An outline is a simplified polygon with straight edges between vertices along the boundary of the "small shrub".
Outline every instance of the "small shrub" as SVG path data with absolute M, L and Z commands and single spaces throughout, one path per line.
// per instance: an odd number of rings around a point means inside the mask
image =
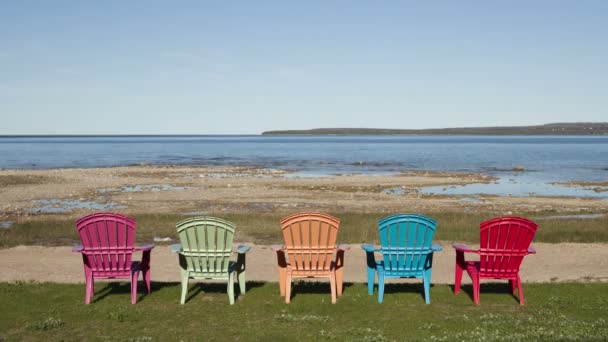
M 65 324 L 61 319 L 53 318 L 54 317 L 50 317 L 45 320 L 41 321 L 37 321 L 32 323 L 27 326 L 27 330 L 34 331 L 47 331 L 53 329 L 59 328 L 61 326 Z
M 111 312 L 108 314 L 108 318 L 113 321 L 119 322 L 123 322 L 125 321 L 127 317 L 125 313 L 123 312 Z

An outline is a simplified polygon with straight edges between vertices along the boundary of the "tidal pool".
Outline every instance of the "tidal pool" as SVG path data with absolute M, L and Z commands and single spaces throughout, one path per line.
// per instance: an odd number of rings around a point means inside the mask
M 108 202 L 102 203 L 90 201 L 70 200 L 46 199 L 31 201 L 37 205 L 37 206 L 29 210 L 34 213 L 63 213 L 81 209 L 100 210 L 123 209 L 128 207 L 114 202 Z
M 535 196 L 558 197 L 583 197 L 603 199 L 608 199 L 608 193 L 597 192 L 584 187 L 573 187 L 547 183 L 531 177 L 509 175 L 511 176 L 500 177 L 496 182 L 490 183 L 478 183 L 462 185 L 424 187 L 420 191 L 425 194 L 456 195 L 480 195 L 484 194 L 488 195 L 507 196 L 522 197 Z

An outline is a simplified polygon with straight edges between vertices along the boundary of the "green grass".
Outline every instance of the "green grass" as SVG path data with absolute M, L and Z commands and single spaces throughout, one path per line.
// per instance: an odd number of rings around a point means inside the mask
M 328 283 L 295 283 L 292 303 L 287 305 L 279 295 L 277 283 L 248 283 L 248 293 L 239 296 L 235 305 L 229 306 L 223 284 L 191 284 L 188 302 L 183 307 L 179 303 L 180 288 L 176 283 L 154 283 L 151 296 L 140 295 L 140 302 L 131 306 L 128 283 L 99 283 L 92 304 L 83 305 L 84 286 L 48 283 L 0 283 L 0 340 L 48 340 L 151 341 L 236 340 L 253 341 L 322 340 L 382 341 L 403 340 L 448 341 L 458 340 L 467 341 L 575 340 L 586 341 L 608 339 L 608 283 L 594 283 L 524 284 L 527 304 L 521 308 L 515 297 L 508 293 L 506 284 L 482 284 L 481 306 L 473 305 L 467 286 L 461 296 L 454 296 L 448 285 L 436 285 L 431 289 L 432 304 L 424 305 L 421 284 L 388 284 L 384 304 L 377 304 L 377 296 L 368 296 L 364 284 L 347 284 L 344 294 L 335 305 L 331 304 Z
M 0 247 L 8 247 L 18 245 L 70 245 L 79 241 L 75 229 L 74 220 L 62 219 L 40 219 L 34 218 L 27 221 L 19 222 L 10 229 L 0 229 Z M 534 241 L 551 243 L 570 242 L 588 243 L 593 242 L 608 242 L 608 217 L 590 219 L 551 219 L 537 221 L 540 227 Z M 235 222 L 238 226 L 236 240 L 264 244 L 280 243 L 282 239 L 279 228 L 279 221 L 287 213 L 257 214 L 214 213 L 210 214 Z M 439 226 L 434 239 L 445 241 L 457 241 L 475 243 L 479 237 L 479 222 L 501 215 L 497 213 L 476 213 L 443 212 L 425 214 L 438 221 Z M 349 243 L 374 242 L 378 239 L 376 228 L 377 220 L 387 215 L 386 213 L 332 213 L 341 219 L 340 243 Z M 184 215 L 143 213 L 130 215 L 137 219 L 137 242 L 150 242 L 155 237 L 166 237 L 177 238 L 175 231 L 175 223 L 186 218 Z M 533 218 L 541 216 L 552 215 L 557 213 L 513 213 L 517 215 Z

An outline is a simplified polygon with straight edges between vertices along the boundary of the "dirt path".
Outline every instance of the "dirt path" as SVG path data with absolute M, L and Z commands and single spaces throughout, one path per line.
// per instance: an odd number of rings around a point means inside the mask
M 579 281 L 608 281 L 608 244 L 581 244 L 571 243 L 553 244 L 533 243 L 539 254 L 526 257 L 521 269 L 521 275 L 524 282 Z M 80 283 L 84 281 L 81 258 L 78 254 L 71 253 L 71 247 L 53 247 L 20 246 L 7 249 L 0 249 L 0 282 L 23 281 L 55 282 L 64 283 Z M 276 256 L 268 246 L 256 245 L 247 255 L 247 280 L 270 281 L 277 281 Z M 157 246 L 152 253 L 152 281 L 179 282 L 179 274 L 176 255 L 172 254 L 167 246 Z M 450 243 L 443 242 L 444 251 L 436 254 L 434 260 L 433 283 L 453 283 L 455 254 Z M 365 254 L 358 245 L 352 245 L 351 250 L 346 253 L 345 268 L 345 282 L 366 282 Z

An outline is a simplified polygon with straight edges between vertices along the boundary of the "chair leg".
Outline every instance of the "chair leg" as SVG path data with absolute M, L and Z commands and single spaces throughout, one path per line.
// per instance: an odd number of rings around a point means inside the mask
M 523 289 L 520 277 L 519 278 L 519 274 L 517 277 L 517 283 L 519 291 L 519 297 L 520 305 L 524 305 L 524 298 Z
M 94 292 L 94 279 L 90 270 L 89 271 L 85 270 L 85 304 L 90 304 L 90 302 Z
M 144 281 L 146 286 L 146 289 L 148 296 L 151 292 L 150 274 L 150 270 L 149 269 L 145 269 L 143 270 L 142 271 L 142 277 Z
M 343 267 L 339 267 L 341 268 L 336 269 L 335 277 L 336 283 L 337 297 L 341 296 L 343 292 Z
M 457 251 L 455 269 L 454 295 L 458 295 L 460 291 L 463 271 L 464 259 L 464 253 L 458 253 Z
M 230 272 L 229 274 L 229 278 L 227 284 L 227 292 L 229 299 L 230 306 L 231 305 L 233 305 L 235 301 L 234 300 L 234 272 Z
M 183 269 L 180 270 L 181 276 L 181 293 L 180 304 L 185 304 L 185 301 L 188 290 L 189 274 L 189 272 Z
M 287 268 L 287 264 L 286 260 L 285 253 L 284 251 L 277 251 L 277 259 L 278 265 L 279 281 L 280 295 L 285 297 L 285 285 Z
M 344 250 L 338 250 L 336 255 L 335 268 L 335 275 L 336 285 L 337 295 L 338 297 L 342 295 L 343 291 L 343 278 L 344 256 Z
M 336 275 L 335 273 L 330 276 L 331 295 L 332 303 L 333 304 L 337 303 L 336 302 L 337 285 L 336 284 Z
M 367 270 L 367 279 L 368 295 L 373 295 L 374 286 L 375 276 L 376 271 L 375 268 L 368 267 Z
M 383 301 L 384 294 L 385 282 L 384 272 L 378 272 L 378 303 L 382 303 Z
M 245 270 L 244 270 L 237 272 L 237 278 L 239 285 L 240 292 L 241 294 L 245 294 L 246 292 L 246 275 Z
M 137 290 L 139 274 L 139 271 L 133 271 L 131 277 L 131 302 L 132 304 L 136 304 L 137 300 Z
M 151 251 L 144 251 L 143 253 L 143 257 L 141 262 L 142 272 L 142 277 L 146 285 L 147 294 L 151 294 L 150 275 L 150 263 Z
M 283 282 L 284 286 L 284 289 L 285 301 L 288 305 L 290 303 L 291 291 L 291 286 L 292 278 L 290 273 L 286 271 L 285 276 L 285 281 Z
M 286 294 L 287 288 L 286 290 L 287 273 L 286 269 L 282 267 L 279 267 L 278 272 L 279 270 L 279 279 L 280 295 L 282 296 L 286 296 Z
M 473 290 L 474 304 L 479 305 L 480 289 L 480 279 L 478 275 L 477 275 L 470 277 L 472 278 L 473 286 Z
M 430 304 L 430 295 L 431 275 L 431 270 L 429 269 L 424 272 L 424 276 L 423 281 L 425 300 L 426 304 Z

